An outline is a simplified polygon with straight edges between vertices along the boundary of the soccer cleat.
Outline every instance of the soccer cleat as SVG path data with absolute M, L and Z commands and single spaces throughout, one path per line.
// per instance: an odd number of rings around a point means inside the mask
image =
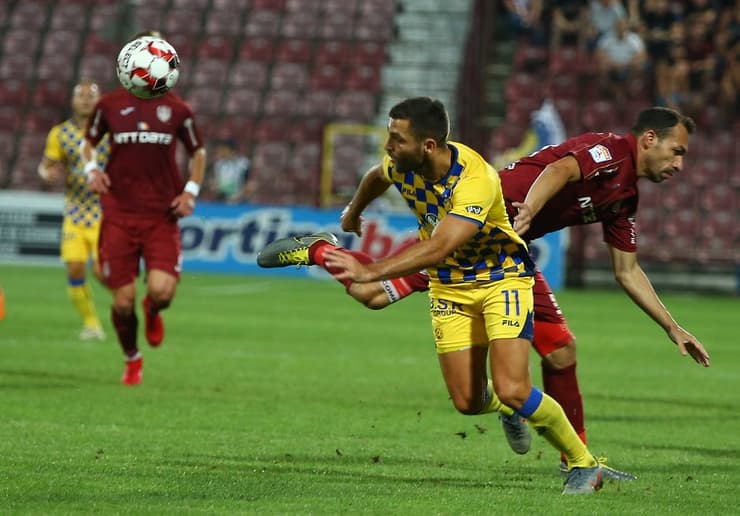
M 339 244 L 336 236 L 331 233 L 325 232 L 320 232 L 300 237 L 289 237 L 276 240 L 267 245 L 257 256 L 257 261 L 258 265 L 264 268 L 268 268 L 283 267 L 291 265 L 301 266 L 302 265 L 312 265 L 309 255 L 309 250 L 315 243 L 322 242 L 335 246 Z
M 606 464 L 608 458 L 604 457 L 597 457 L 596 459 L 602 469 L 602 475 L 604 479 L 616 481 L 632 481 L 637 480 L 638 476 L 612 468 Z M 563 461 L 560 462 L 560 474 L 567 477 L 568 471 L 567 464 Z
M 164 326 L 162 318 L 159 312 L 151 314 L 150 307 L 150 302 L 148 296 L 145 296 L 142 300 L 142 305 L 145 317 L 145 336 L 150 346 L 157 347 L 161 345 L 164 337 Z
M 132 386 L 138 385 L 141 383 L 143 372 L 143 356 L 133 360 L 126 360 L 125 369 L 121 381 L 122 384 Z
M 601 488 L 603 484 L 603 471 L 598 462 L 596 466 L 587 468 L 577 467 L 572 468 L 568 473 L 562 493 L 564 495 L 588 495 L 593 494 Z
M 79 336 L 80 340 L 86 341 L 93 340 L 97 340 L 101 341 L 105 340 L 105 334 L 101 327 L 84 327 L 80 332 Z
M 513 451 L 518 454 L 525 454 L 529 451 L 531 442 L 531 435 L 525 419 L 515 412 L 510 417 L 502 414 L 498 417 L 501 421 L 507 442 Z

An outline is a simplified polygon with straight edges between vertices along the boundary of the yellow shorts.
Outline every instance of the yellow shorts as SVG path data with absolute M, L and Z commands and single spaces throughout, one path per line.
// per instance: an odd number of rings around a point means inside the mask
M 533 300 L 532 287 L 534 282 L 532 277 L 515 277 L 492 282 L 486 284 L 442 285 L 435 282 L 430 285 L 430 308 L 436 351 L 440 354 L 476 346 L 488 346 L 491 340 L 515 338 L 523 338 L 531 341 L 533 332 Z
M 100 227 L 100 223 L 95 224 L 90 227 L 75 224 L 65 217 L 62 228 L 62 236 L 60 250 L 61 260 L 66 263 L 71 262 L 87 262 L 92 255 L 93 260 L 97 261 L 98 257 L 98 242 Z

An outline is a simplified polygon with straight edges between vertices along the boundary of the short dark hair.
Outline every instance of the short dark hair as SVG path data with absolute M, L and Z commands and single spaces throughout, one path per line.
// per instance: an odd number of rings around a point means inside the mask
M 164 39 L 164 37 L 161 31 L 152 29 L 146 29 L 148 30 L 143 30 L 137 33 L 130 37 L 129 41 L 133 41 L 142 37 L 151 37 L 155 38 Z
M 443 103 L 436 99 L 429 97 L 412 97 L 404 100 L 392 107 L 389 113 L 390 118 L 409 120 L 410 129 L 419 139 L 430 138 L 434 139 L 438 144 L 444 144 L 447 140 L 450 128 L 449 117 L 446 109 Z
M 637 136 L 648 130 L 653 130 L 660 139 L 668 135 L 672 128 L 679 124 L 683 125 L 690 135 L 695 131 L 696 127 L 694 120 L 687 116 L 683 115 L 677 111 L 666 107 L 651 107 L 640 112 L 636 122 L 632 128 L 631 133 Z

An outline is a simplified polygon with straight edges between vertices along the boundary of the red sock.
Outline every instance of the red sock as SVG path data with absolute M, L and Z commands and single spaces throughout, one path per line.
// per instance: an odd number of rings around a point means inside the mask
M 328 267 L 325 262 L 325 253 L 329 250 L 333 250 L 338 249 L 353 256 L 362 264 L 368 264 L 374 261 L 370 256 L 364 253 L 337 247 L 328 243 L 318 242 L 309 249 L 309 260 L 313 263 L 328 271 L 332 275 L 340 270 L 333 267 Z M 342 280 L 341 282 L 347 289 L 352 284 L 352 280 Z
M 542 367 L 543 384 L 545 392 L 558 402 L 562 407 L 568 419 L 574 428 L 581 440 L 586 444 L 586 433 L 584 421 L 584 412 L 582 398 L 579 388 L 576 372 L 576 364 L 558 370 L 549 368 L 543 362 Z M 564 460 L 563 455 L 560 459 Z
M 424 291 L 428 290 L 428 275 L 422 272 L 418 272 L 404 277 L 381 281 L 391 303 L 398 301 L 417 291 Z
M 133 357 L 138 353 L 137 342 L 137 333 L 138 321 L 135 312 L 132 311 L 130 315 L 120 314 L 111 307 L 111 318 L 118 337 L 119 343 L 124 353 L 128 357 Z

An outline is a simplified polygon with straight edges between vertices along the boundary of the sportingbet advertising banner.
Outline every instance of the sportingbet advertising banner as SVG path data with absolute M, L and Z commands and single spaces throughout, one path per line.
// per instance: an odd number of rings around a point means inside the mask
M 319 267 L 288 267 L 272 269 L 263 269 L 256 265 L 256 256 L 265 245 L 278 238 L 324 231 L 336 234 L 342 247 L 363 252 L 377 259 L 392 253 L 400 246 L 416 239 L 416 219 L 406 214 L 368 212 L 364 215 L 363 236 L 343 233 L 340 227 L 340 210 L 322 210 L 306 208 L 215 204 L 198 202 L 194 215 L 180 221 L 185 274 L 195 271 L 328 278 L 329 274 Z M 553 289 L 561 288 L 563 281 L 563 256 L 565 245 L 563 231 L 537 240 L 530 245 L 531 252 Z

